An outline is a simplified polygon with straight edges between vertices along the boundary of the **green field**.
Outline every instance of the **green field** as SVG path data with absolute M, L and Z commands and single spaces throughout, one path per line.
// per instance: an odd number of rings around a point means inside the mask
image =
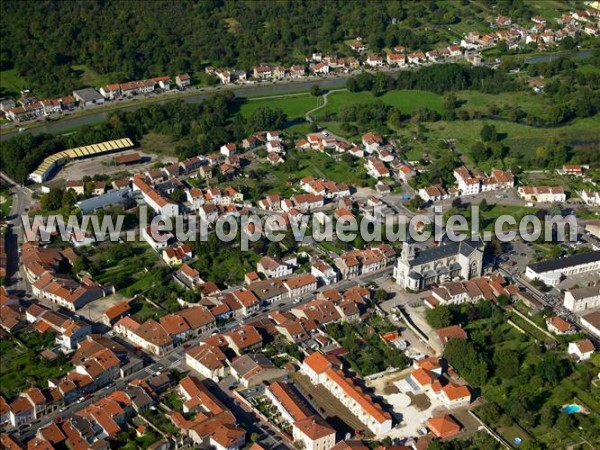
M 340 183 L 346 183 L 352 185 L 363 185 L 369 178 L 361 162 L 357 161 L 347 162 L 340 159 L 335 159 L 327 154 L 316 151 L 310 150 L 303 152 L 290 152 L 289 157 L 293 157 L 298 159 L 299 163 L 298 169 L 290 173 L 286 171 L 284 165 L 276 166 L 278 167 L 267 166 L 270 174 L 274 176 L 285 186 L 290 179 L 297 180 L 307 176 L 312 176 L 316 178 L 323 178 Z
M 85 65 L 74 65 L 70 67 L 77 75 L 81 81 L 81 85 L 91 86 L 97 88 L 101 87 L 109 83 L 113 82 L 118 80 L 113 79 L 113 74 L 100 74 L 92 69 Z
M 387 105 L 393 106 L 399 109 L 402 114 L 409 114 L 422 107 L 426 107 L 439 112 L 442 112 L 442 97 L 435 93 L 423 91 L 411 90 L 392 90 L 378 97 L 374 96 L 371 92 L 350 92 L 346 91 L 333 93 L 328 96 L 328 105 L 316 114 L 337 113 L 342 107 L 354 104 L 374 103 L 380 101 Z
M 540 117 L 545 117 L 550 104 L 544 97 L 531 91 L 526 91 L 510 92 L 495 94 L 486 94 L 479 91 L 460 91 L 456 94 L 458 99 L 465 102 L 461 108 L 472 113 L 474 110 L 488 114 L 488 108 L 492 105 L 500 108 L 509 107 L 519 107 L 528 114 Z
M 0 71 L 0 91 L 2 96 L 9 94 L 11 95 L 18 96 L 21 90 L 26 89 L 28 85 L 25 79 L 19 76 L 15 69 L 10 70 Z
M 323 98 L 311 96 L 309 93 L 300 93 L 291 95 L 287 97 L 262 97 L 254 99 L 250 98 L 246 99 L 240 106 L 240 111 L 243 117 L 250 117 L 257 109 L 262 107 L 279 108 L 287 115 L 288 120 L 299 118 L 303 118 L 308 111 L 320 105 Z

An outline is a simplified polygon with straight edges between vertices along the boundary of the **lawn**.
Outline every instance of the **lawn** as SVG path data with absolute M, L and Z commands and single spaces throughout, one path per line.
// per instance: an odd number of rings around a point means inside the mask
M 284 97 L 270 97 L 248 98 L 240 102 L 240 112 L 244 118 L 250 117 L 258 108 L 268 107 L 273 108 L 280 108 L 287 116 L 288 120 L 299 118 L 303 118 L 308 111 L 320 105 L 322 101 L 322 97 L 316 97 L 312 96 L 308 93 L 299 93 Z
M 540 117 L 545 117 L 547 113 L 550 103 L 542 96 L 534 93 L 532 90 L 526 91 L 508 92 L 496 94 L 486 94 L 479 91 L 470 90 L 472 91 L 458 91 L 457 98 L 464 103 L 460 108 L 470 112 L 478 111 L 488 113 L 488 108 L 493 105 L 500 108 L 509 107 L 519 107 L 528 114 Z
M 89 67 L 85 65 L 74 65 L 70 67 L 77 75 L 79 77 L 82 86 L 91 86 L 95 88 L 99 88 L 113 82 L 120 81 L 115 79 L 114 80 L 114 75 L 110 73 L 108 74 L 100 74 L 95 71 Z
M 19 76 L 16 70 L 13 69 L 11 70 L 0 71 L 0 92 L 2 92 L 2 95 L 10 94 L 15 96 L 19 95 L 20 91 L 25 89 L 29 86 L 26 80 Z
M 342 107 L 354 104 L 374 103 L 379 100 L 386 105 L 394 106 L 400 110 L 402 114 L 410 114 L 421 107 L 425 107 L 440 112 L 442 111 L 442 97 L 435 93 L 425 91 L 409 90 L 393 90 L 387 92 L 381 96 L 377 97 L 370 92 L 350 92 L 346 91 L 333 93 L 328 96 L 328 105 L 316 114 L 333 113 L 337 113 Z
M 72 368 L 65 356 L 61 354 L 52 362 L 42 359 L 37 356 L 40 351 L 54 347 L 54 334 L 50 332 L 42 334 L 27 329 L 19 331 L 14 337 L 0 340 L 0 353 L 2 357 L 2 363 L 0 367 L 0 393 L 9 399 L 21 391 L 31 386 L 46 387 L 48 379 L 61 377 Z M 19 340 L 26 347 L 16 344 L 15 338 Z
M 152 132 L 144 135 L 140 140 L 140 144 L 139 151 L 150 154 L 155 154 L 171 156 L 175 156 L 175 148 L 176 144 L 174 143 L 172 138 L 166 135 Z M 176 145 L 181 145 L 185 144 L 185 141 L 178 141 Z
M 131 282 L 143 277 L 145 273 L 144 269 L 153 267 L 159 260 L 158 255 L 154 252 L 150 246 L 143 242 L 135 242 L 137 243 L 117 244 L 111 244 L 107 243 L 99 246 L 91 259 L 93 267 L 98 268 L 94 273 L 94 279 L 101 284 L 107 284 L 126 285 L 129 289 L 131 286 Z M 111 252 L 108 248 L 114 245 L 128 245 L 131 249 L 127 257 L 111 258 Z M 125 279 L 130 281 L 127 283 L 118 283 L 117 281 Z
M 166 311 L 158 309 L 151 304 L 147 301 L 143 299 L 138 297 L 137 299 L 130 303 L 131 309 L 131 313 L 135 319 L 141 322 L 151 319 L 157 319 L 162 316 L 166 315 Z
M 553 128 L 536 128 L 511 122 L 497 121 L 493 122 L 499 134 L 503 138 L 502 143 L 510 148 L 514 157 L 505 159 L 507 164 L 514 162 L 522 164 L 533 158 L 538 147 L 551 144 L 553 140 L 557 139 L 566 143 L 575 144 L 579 142 L 600 142 L 600 134 L 597 130 L 597 125 L 595 117 L 586 119 L 578 119 L 565 126 Z M 425 124 L 428 130 L 428 140 L 422 143 L 414 141 L 413 146 L 426 152 L 431 145 L 444 139 L 454 139 L 459 150 L 468 155 L 470 147 L 476 142 L 480 140 L 480 132 L 483 125 L 486 121 L 479 120 L 465 121 L 441 121 Z
M 290 179 L 297 180 L 307 176 L 312 176 L 316 178 L 324 178 L 339 183 L 346 183 L 350 185 L 359 186 L 369 184 L 370 180 L 362 163 L 358 160 L 347 161 L 342 159 L 337 159 L 327 154 L 318 151 L 310 150 L 300 152 L 291 150 L 285 159 L 294 158 L 298 160 L 298 168 L 289 173 L 286 169 L 285 164 L 275 167 L 264 165 L 271 175 L 277 178 L 279 187 L 284 190 Z

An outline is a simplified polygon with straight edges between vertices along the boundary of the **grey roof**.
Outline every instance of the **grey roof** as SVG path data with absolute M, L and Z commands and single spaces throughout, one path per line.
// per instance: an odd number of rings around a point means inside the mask
M 600 286 L 588 286 L 590 287 L 585 287 L 568 290 L 576 301 L 577 300 L 588 298 L 594 296 L 600 295 Z
M 112 190 L 104 194 L 77 202 L 76 205 L 84 214 L 102 208 L 106 206 L 124 203 L 129 196 L 131 189 L 129 188 L 118 190 Z
M 567 268 L 593 262 L 600 261 L 600 250 L 578 254 L 571 256 L 548 261 L 544 261 L 526 266 L 536 273 L 541 273 L 553 271 Z
M 79 97 L 81 99 L 85 102 L 87 102 L 99 100 L 103 100 L 104 98 L 100 93 L 95 90 L 91 88 L 86 88 L 73 91 L 73 96 Z
M 464 240 L 459 242 L 451 242 L 434 247 L 418 252 L 414 259 L 410 263 L 411 266 L 421 265 L 432 262 L 455 255 L 461 254 L 468 257 L 473 251 L 482 245 L 481 241 Z

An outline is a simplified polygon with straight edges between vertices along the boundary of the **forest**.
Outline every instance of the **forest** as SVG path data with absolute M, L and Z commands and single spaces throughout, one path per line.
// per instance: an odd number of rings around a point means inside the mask
M 184 72 L 200 72 L 207 65 L 218 67 L 235 67 L 248 70 L 260 62 L 288 64 L 302 62 L 305 56 L 313 51 L 336 52 L 341 56 L 352 51 L 344 41 L 361 36 L 367 40 L 370 50 L 375 51 L 401 44 L 412 50 L 430 50 L 437 43 L 447 40 L 446 26 L 457 23 L 471 15 L 484 16 L 494 8 L 495 13 L 511 12 L 512 17 L 530 18 L 531 9 L 521 0 L 439 2 L 367 0 L 353 1 L 333 0 L 322 2 L 302 0 L 250 1 L 205 0 L 199 1 L 147 1 L 83 0 L 75 2 L 25 1 L 3 1 L 0 6 L 0 71 L 12 69 L 29 83 L 27 87 L 47 96 L 59 95 L 81 86 L 82 80 L 73 66 L 83 65 L 114 82 Z

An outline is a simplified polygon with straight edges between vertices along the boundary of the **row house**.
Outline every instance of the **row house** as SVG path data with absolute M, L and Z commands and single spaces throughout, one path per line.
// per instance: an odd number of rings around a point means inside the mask
M 308 212 L 313 210 L 324 206 L 324 197 L 320 195 L 310 194 L 299 194 L 292 197 L 291 198 L 292 203 L 296 208 L 302 212 Z M 288 212 L 291 208 L 287 207 L 283 207 L 284 211 Z
M 392 427 L 392 419 L 389 413 L 383 411 L 382 407 L 373 401 L 370 395 L 365 392 L 350 379 L 346 378 L 340 366 L 334 363 L 321 353 L 315 352 L 304 359 L 301 368 L 301 372 L 308 376 L 313 384 L 321 385 L 333 395 L 376 436 L 384 434 L 390 431 Z
M 366 162 L 364 166 L 369 174 L 376 179 L 390 176 L 390 172 L 383 162 L 378 159 L 374 157 L 368 157 Z
M 147 205 L 157 213 L 167 217 L 176 217 L 179 213 L 179 205 L 161 194 L 151 186 L 140 176 L 135 176 L 132 185 L 134 192 L 141 192 L 143 198 Z
M 285 280 L 284 285 L 288 291 L 289 297 L 301 297 L 316 290 L 317 288 L 317 280 L 315 276 L 311 274 L 304 274 Z
M 449 198 L 449 194 L 440 184 L 436 184 L 428 187 L 419 189 L 418 194 L 425 202 L 434 202 L 443 200 Z
M 529 202 L 534 201 L 547 203 L 556 202 L 566 202 L 566 194 L 564 190 L 561 186 L 524 186 L 518 188 L 518 193 L 521 198 Z

